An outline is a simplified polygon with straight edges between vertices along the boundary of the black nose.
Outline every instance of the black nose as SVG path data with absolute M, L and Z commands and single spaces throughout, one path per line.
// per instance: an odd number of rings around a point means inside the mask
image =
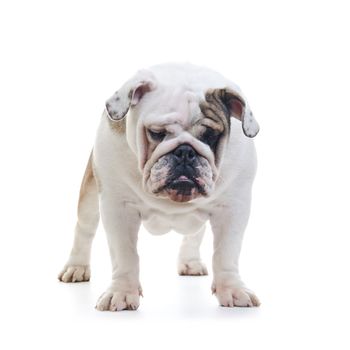
M 187 144 L 182 144 L 184 145 L 181 145 L 174 150 L 173 153 L 176 159 L 179 163 L 192 164 L 194 163 L 196 156 L 196 152 L 191 146 Z

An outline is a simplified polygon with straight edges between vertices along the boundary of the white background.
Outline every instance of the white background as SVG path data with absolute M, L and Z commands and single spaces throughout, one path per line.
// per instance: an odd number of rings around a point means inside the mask
M 71 349 L 75 348 L 112 349 L 185 349 L 189 348 L 240 349 L 349 349 L 350 294 L 349 269 L 349 198 L 350 58 L 349 41 L 350 25 L 347 1 L 114 1 L 1 1 L 0 9 L 1 63 L 0 68 L 1 252 L 0 317 L 2 321 L 0 343 L 1 349 Z M 181 238 L 175 233 L 155 238 L 141 230 L 139 247 L 144 295 L 138 312 L 104 313 L 94 310 L 95 301 L 108 285 L 111 270 L 104 232 L 99 228 L 92 253 L 92 279 L 90 283 L 71 285 L 59 283 L 56 276 L 68 256 L 73 235 L 79 186 L 90 151 L 104 102 L 136 69 L 167 61 L 189 61 L 216 69 L 241 86 L 261 126 L 261 131 L 256 140 L 259 159 L 259 168 L 254 190 L 252 214 L 245 238 L 241 259 L 241 272 L 245 281 L 262 300 L 261 308 L 250 309 L 220 309 L 210 291 L 211 277 L 190 278 L 176 276 L 176 257 Z M 212 232 L 208 229 L 203 248 L 203 257 L 210 268 Z

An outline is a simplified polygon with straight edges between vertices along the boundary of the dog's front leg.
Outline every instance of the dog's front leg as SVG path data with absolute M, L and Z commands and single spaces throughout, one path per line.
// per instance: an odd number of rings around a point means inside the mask
M 213 212 L 210 220 L 214 236 L 213 273 L 214 277 L 213 281 L 212 290 L 216 295 L 221 306 L 231 307 L 236 306 L 258 306 L 260 303 L 255 294 L 246 287 L 240 278 L 238 265 L 243 236 L 249 218 L 250 206 L 250 186 L 246 188 L 240 188 L 231 198 L 230 203 L 224 204 Z
M 138 211 L 132 207 L 129 202 L 117 200 L 109 196 L 101 195 L 101 217 L 107 236 L 110 252 L 112 264 L 112 282 L 110 286 L 102 296 L 98 300 L 96 307 L 99 310 L 121 311 L 127 309 L 134 310 L 138 308 L 139 304 L 139 297 L 141 294 L 141 289 L 139 281 L 139 258 L 137 252 L 137 244 L 138 232 L 140 225 L 140 216 Z

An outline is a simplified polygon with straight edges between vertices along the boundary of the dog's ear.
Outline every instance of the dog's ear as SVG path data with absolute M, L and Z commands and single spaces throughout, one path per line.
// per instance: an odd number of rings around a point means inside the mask
M 105 105 L 108 117 L 112 120 L 115 121 L 123 119 L 127 113 L 130 107 L 137 105 L 142 98 L 146 93 L 155 89 L 156 87 L 155 78 L 151 72 L 146 70 L 141 70 L 132 78 L 128 81 L 116 92 L 106 101 Z
M 259 131 L 259 125 L 255 119 L 251 110 L 245 98 L 240 94 L 230 88 L 224 88 L 222 89 L 217 89 L 216 91 L 221 100 L 225 106 L 229 114 L 237 119 L 241 121 L 243 131 L 246 136 L 251 138 L 256 136 Z

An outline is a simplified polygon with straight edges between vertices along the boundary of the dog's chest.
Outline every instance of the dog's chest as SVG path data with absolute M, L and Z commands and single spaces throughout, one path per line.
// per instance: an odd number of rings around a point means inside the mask
M 167 214 L 163 212 L 157 210 L 151 209 L 153 210 L 146 210 L 142 212 L 142 220 L 143 224 L 148 231 L 152 234 L 159 235 L 164 234 L 172 230 L 182 234 L 193 234 L 199 231 L 203 226 L 209 217 L 204 211 L 198 210 L 188 213 Z

